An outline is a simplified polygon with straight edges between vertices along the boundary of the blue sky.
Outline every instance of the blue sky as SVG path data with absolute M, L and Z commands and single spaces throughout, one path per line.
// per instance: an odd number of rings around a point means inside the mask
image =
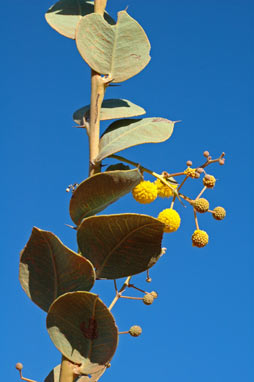
M 212 165 L 210 171 L 218 180 L 215 188 L 205 194 L 212 206 L 223 205 L 227 211 L 226 220 L 217 222 L 209 216 L 201 216 L 200 225 L 210 234 L 210 243 L 206 248 L 198 249 L 191 246 L 191 234 L 195 228 L 191 210 L 177 203 L 176 208 L 182 218 L 181 228 L 175 234 L 165 234 L 163 244 L 168 252 L 151 271 L 152 285 L 145 283 L 144 273 L 133 279 L 137 285 L 148 290 L 156 290 L 160 296 L 150 308 L 139 301 L 120 300 L 113 310 L 120 331 L 127 330 L 134 323 L 143 327 L 143 335 L 136 339 L 123 335 L 111 366 L 101 381 L 153 381 L 196 382 L 253 381 L 254 374 L 253 365 L 253 280 L 252 225 L 252 171 L 253 117 L 250 94 L 253 87 L 253 29 L 251 25 L 254 3 L 247 0 L 181 0 L 159 1 L 109 0 L 107 9 L 112 16 L 128 6 L 128 11 L 144 28 L 151 42 L 151 61 L 143 72 L 118 86 L 107 89 L 106 98 L 126 98 L 145 108 L 148 115 L 183 121 L 176 126 L 172 139 L 162 144 L 137 146 L 121 154 L 156 171 L 181 171 L 189 158 L 196 166 L 203 162 L 202 153 L 207 149 L 215 157 L 226 151 L 226 166 Z M 50 28 L 44 20 L 44 14 L 51 5 L 51 1 L 13 0 L 2 5 L 1 33 L 2 37 L 1 83 L 2 95 L 1 161 L 2 167 L 1 283 L 3 312 L 1 316 L 3 357 L 2 380 L 10 381 L 19 380 L 14 365 L 19 361 L 24 363 L 24 377 L 41 381 L 60 360 L 60 355 L 50 340 L 45 327 L 45 313 L 32 303 L 21 289 L 18 279 L 19 253 L 27 241 L 33 226 L 54 232 L 69 247 L 76 249 L 75 232 L 64 225 L 71 224 L 68 209 L 70 195 L 64 191 L 69 184 L 81 181 L 87 177 L 88 161 L 87 137 L 83 130 L 73 128 L 72 113 L 78 108 L 89 103 L 90 93 L 89 69 L 76 50 L 75 42 L 60 35 Z M 106 213 L 129 212 L 145 213 L 155 216 L 169 204 L 161 199 L 148 206 L 141 206 L 129 195 L 107 209 Z M 95 290 L 108 305 L 114 296 L 112 282 L 98 282 Z M 186 194 L 192 196 L 201 188 L 201 182 L 190 181 L 184 188 Z M 102 129 L 109 125 L 103 122 Z

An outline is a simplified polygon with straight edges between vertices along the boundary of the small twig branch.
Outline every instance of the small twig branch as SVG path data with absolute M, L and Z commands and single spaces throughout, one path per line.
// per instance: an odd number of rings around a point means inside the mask
M 200 198 L 207 188 L 205 185 L 203 188 L 196 198 L 197 201 L 199 198 Z
M 146 172 L 158 179 L 164 184 L 169 187 L 172 191 L 175 196 L 180 200 L 178 194 L 177 189 L 173 187 L 172 186 L 166 179 L 165 176 L 156 173 L 156 172 L 149 170 L 149 169 L 142 166 L 140 164 L 127 159 L 124 157 L 117 155 L 112 155 L 108 157 L 111 158 L 113 158 L 124 162 L 132 165 L 136 167 L 142 172 Z
M 116 287 L 116 282 L 115 285 L 116 291 L 116 295 L 108 308 L 110 312 L 120 297 L 122 297 L 122 294 L 128 286 L 131 278 L 131 276 L 128 276 L 125 281 L 120 290 L 118 291 Z
M 143 293 L 148 293 L 143 290 L 137 287 L 133 284 L 130 284 L 127 286 L 135 289 Z
M 122 294 L 119 298 L 129 299 L 134 300 L 143 300 L 143 297 L 138 297 L 126 296 L 122 296 Z
M 224 161 L 225 154 L 223 151 L 219 158 L 213 159 L 212 160 L 210 156 L 208 157 L 206 162 L 200 166 L 198 167 L 200 168 L 204 168 L 213 163 L 220 162 L 220 161 Z M 225 163 L 220 163 L 223 164 Z
M 193 207 L 194 217 L 196 228 L 198 230 L 199 230 L 199 226 L 197 216 L 197 215 L 196 211 Z

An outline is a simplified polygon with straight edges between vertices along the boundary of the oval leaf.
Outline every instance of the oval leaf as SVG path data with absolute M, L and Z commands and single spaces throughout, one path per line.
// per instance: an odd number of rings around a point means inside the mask
M 81 183 L 74 192 L 70 202 L 70 215 L 73 221 L 78 225 L 79 225 L 83 218 L 96 214 L 104 209 L 109 205 L 116 201 L 121 197 L 128 193 L 142 180 L 142 176 L 138 169 L 132 169 L 134 170 L 120 171 L 122 170 L 99 173 L 90 177 Z
M 132 77 L 137 74 L 147 65 L 150 60 L 150 43 L 142 27 L 132 18 L 128 15 L 126 11 L 122 11 L 118 13 L 117 24 L 113 26 L 108 24 L 101 15 L 93 13 L 82 18 L 77 27 L 76 39 L 77 47 L 81 55 L 90 67 L 98 73 L 111 76 L 113 82 L 122 82 Z
M 146 270 L 156 263 L 161 253 L 161 243 L 163 232 L 164 224 L 152 217 L 146 215 L 132 214 L 120 214 L 116 215 L 105 215 L 90 217 L 84 220 L 79 227 L 77 234 L 78 245 L 82 254 L 91 260 L 96 269 L 96 275 L 100 278 L 115 279 L 132 275 L 137 274 Z
M 30 299 L 42 309 L 47 311 L 52 302 L 59 296 L 69 291 L 84 290 L 86 291 L 91 289 L 95 280 L 95 276 L 94 269 L 90 261 L 67 248 L 55 235 L 50 232 L 44 231 L 34 227 L 29 240 L 25 247 L 21 253 L 19 271 L 19 276 L 22 287 Z
M 61 34 L 68 38 L 75 39 L 75 35 L 77 26 L 81 18 L 86 15 L 94 12 L 94 2 L 85 0 L 60 0 L 54 5 L 49 9 L 45 15 L 46 20 L 51 27 Z M 105 12 L 104 16 L 109 24 L 115 24 L 115 21 Z
M 116 349 L 118 340 L 118 331 L 113 316 L 97 295 L 87 292 L 72 292 L 61 296 L 53 302 L 49 310 L 47 318 L 47 328 L 51 339 L 59 351 L 68 359 L 75 363 L 82 364 L 81 370 L 83 374 L 90 374 L 98 371 L 98 366 L 101 367 L 111 360 Z
M 145 110 L 141 107 L 127 100 L 123 99 L 109 99 L 103 101 L 100 116 L 100 120 L 106 120 L 131 117 L 142 115 L 145 114 Z M 90 105 L 81 108 L 74 112 L 73 116 L 73 120 L 79 125 L 83 125 L 84 119 L 89 121 L 90 115 Z
M 156 143 L 165 141 L 172 135 L 175 122 L 162 118 L 155 118 L 133 119 L 125 119 L 113 122 L 105 131 L 100 140 L 100 150 L 95 162 L 98 162 L 111 155 L 127 148 L 137 145 L 147 143 Z

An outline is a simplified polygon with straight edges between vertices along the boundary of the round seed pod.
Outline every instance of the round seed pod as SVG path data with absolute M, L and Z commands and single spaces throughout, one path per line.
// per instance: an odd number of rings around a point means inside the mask
M 132 326 L 129 330 L 129 334 L 134 337 L 139 337 L 137 336 L 141 335 L 142 331 L 142 328 L 140 326 L 136 325 Z
M 150 293 L 148 293 L 144 295 L 143 300 L 144 304 L 149 305 L 151 305 L 153 303 L 154 299 L 153 295 Z

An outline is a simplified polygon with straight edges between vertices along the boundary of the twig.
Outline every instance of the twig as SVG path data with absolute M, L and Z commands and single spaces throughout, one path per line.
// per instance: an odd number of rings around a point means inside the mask
M 199 230 L 199 228 L 197 216 L 196 210 L 193 208 L 194 213 L 194 217 L 195 221 L 196 229 Z
M 197 201 L 199 198 L 200 198 L 207 188 L 205 185 L 204 187 L 201 191 L 196 198 Z
M 118 292 L 116 287 L 116 295 L 108 308 L 110 312 L 118 300 L 122 295 L 122 294 L 128 286 L 131 278 L 131 276 L 128 276 L 125 281 L 120 290 Z M 116 286 L 116 283 L 115 284 Z

